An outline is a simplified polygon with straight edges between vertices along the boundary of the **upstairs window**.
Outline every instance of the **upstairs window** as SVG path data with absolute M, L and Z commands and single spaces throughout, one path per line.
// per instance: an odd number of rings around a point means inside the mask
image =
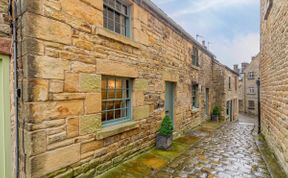
M 249 87 L 249 92 L 248 90 L 249 94 L 255 94 L 255 88 L 253 87 Z
M 198 84 L 193 84 L 192 87 L 192 108 L 198 108 L 199 107 L 198 104 Z
M 255 73 L 253 72 L 249 72 L 248 75 L 248 79 L 250 80 L 254 80 L 255 78 Z
M 231 77 L 229 77 L 228 86 L 229 84 L 229 90 L 231 90 Z
M 129 37 L 130 33 L 129 31 L 130 27 L 130 12 L 129 7 L 120 1 L 118 0 L 104 0 L 103 16 L 104 18 L 104 27 L 110 30 L 119 34 Z
M 123 122 L 131 119 L 131 85 L 132 81 L 129 79 L 125 78 L 111 77 L 103 76 L 102 79 L 101 90 L 102 88 L 102 121 L 104 126 Z
M 192 65 L 197 66 L 199 66 L 199 62 L 198 49 L 195 47 L 193 47 L 192 56 Z

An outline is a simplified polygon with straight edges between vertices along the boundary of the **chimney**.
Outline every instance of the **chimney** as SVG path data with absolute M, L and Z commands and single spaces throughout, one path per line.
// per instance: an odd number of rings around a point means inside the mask
M 240 69 L 239 69 L 237 64 L 236 63 L 233 67 L 234 71 L 238 73 L 239 74 L 240 73 Z
M 206 49 L 207 49 L 206 43 L 204 39 L 202 42 L 203 47 Z

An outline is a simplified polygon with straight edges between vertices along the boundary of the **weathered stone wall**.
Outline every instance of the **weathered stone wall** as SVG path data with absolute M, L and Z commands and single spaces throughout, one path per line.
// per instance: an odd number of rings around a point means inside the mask
M 244 104 L 244 112 L 254 115 L 258 115 L 258 101 L 257 86 L 256 82 L 260 76 L 259 71 L 260 54 L 256 55 L 258 56 L 253 57 L 250 63 L 247 67 L 244 72 L 245 88 L 242 88 L 246 91 L 244 91 L 245 95 Z M 254 101 L 255 105 L 255 109 L 253 110 L 249 108 L 249 101 Z M 249 79 L 249 72 L 254 72 L 255 77 L 253 78 L 255 79 Z M 249 88 L 250 90 L 250 87 L 254 88 L 255 92 L 256 93 L 250 93 Z
M 261 0 L 261 52 L 260 67 L 261 89 L 261 108 L 262 130 L 267 141 L 287 174 L 288 174 L 288 111 L 287 99 L 288 93 L 288 64 L 288 57 L 287 53 L 288 47 L 288 5 L 288 1 L 284 0 L 277 0 L 273 1 L 272 9 L 268 15 L 266 21 L 264 18 L 267 5 L 265 0 Z
M 66 0 L 53 1 L 47 0 L 27 0 L 20 1 L 22 14 L 20 18 L 19 35 L 21 43 L 20 66 L 21 75 L 20 79 L 23 92 L 21 107 L 21 143 L 26 143 L 21 148 L 21 177 L 61 176 L 90 177 L 95 174 L 100 174 L 125 160 L 130 158 L 154 145 L 155 141 L 155 136 L 164 115 L 165 81 L 175 82 L 175 135 L 180 134 L 186 129 L 195 127 L 208 117 L 202 117 L 205 112 L 203 108 L 206 87 L 210 89 L 210 111 L 216 100 L 222 101 L 225 95 L 214 89 L 214 84 L 224 84 L 223 76 L 214 75 L 213 66 L 217 65 L 219 69 L 225 71 L 225 66 L 213 62 L 213 57 L 199 46 L 200 67 L 193 67 L 191 56 L 192 47 L 197 45 L 184 37 L 156 14 L 132 2 L 132 38 L 130 39 L 109 31 L 103 28 L 103 1 L 79 0 L 74 1 Z M 133 121 L 118 125 L 102 129 L 101 116 L 101 79 L 103 75 L 126 77 L 133 79 L 132 114 Z M 193 82 L 199 83 L 200 109 L 192 110 L 192 97 L 191 88 Z M 224 89 L 224 85 L 219 87 Z

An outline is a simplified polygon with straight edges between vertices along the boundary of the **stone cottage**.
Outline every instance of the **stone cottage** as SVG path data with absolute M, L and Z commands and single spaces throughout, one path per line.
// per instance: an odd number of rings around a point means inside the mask
M 283 167 L 287 175 L 288 175 L 288 121 L 288 107 L 287 103 L 288 89 L 288 64 L 287 66 L 288 57 L 287 53 L 288 49 L 288 1 L 284 0 L 261 0 L 261 41 L 260 45 L 261 49 L 260 53 L 260 62 L 261 98 L 261 115 L 262 131 L 270 147 L 274 152 L 280 163 Z
M 254 57 L 252 57 L 251 61 L 248 66 L 247 65 L 241 74 L 241 77 L 239 83 L 238 97 L 239 101 L 239 108 L 240 112 L 247 113 L 253 115 L 258 115 L 258 97 L 257 88 L 258 88 L 256 83 L 259 78 L 260 74 L 259 75 L 259 70 L 260 54 L 259 54 Z
M 19 0 L 12 8 L 17 16 L 14 27 L 17 33 L 17 47 L 12 49 L 18 54 L 12 58 L 17 59 L 17 90 L 10 87 L 11 97 L 16 90 L 17 96 L 17 117 L 11 117 L 19 126 L 14 129 L 20 135 L 16 145 L 15 162 L 11 161 L 20 177 L 90 177 L 100 174 L 126 160 L 154 146 L 156 133 L 165 114 L 169 115 L 173 120 L 175 137 L 179 136 L 186 130 L 197 126 L 210 117 L 213 107 L 217 105 L 221 107 L 223 119 L 236 120 L 238 115 L 237 82 L 238 74 L 217 61 L 214 55 L 185 31 L 149 0 L 136 1 L 128 0 L 74 0 L 72 4 L 70 0 Z M 11 66 L 10 77 L 15 72 Z

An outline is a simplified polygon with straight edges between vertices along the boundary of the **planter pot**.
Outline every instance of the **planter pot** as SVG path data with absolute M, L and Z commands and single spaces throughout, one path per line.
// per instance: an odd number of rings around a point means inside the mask
M 211 120 L 214 121 L 219 121 L 219 116 L 217 115 L 212 115 Z
M 157 134 L 156 139 L 156 148 L 159 149 L 166 150 L 170 148 L 172 144 L 173 137 L 172 135 L 170 136 L 163 136 L 159 134 Z

